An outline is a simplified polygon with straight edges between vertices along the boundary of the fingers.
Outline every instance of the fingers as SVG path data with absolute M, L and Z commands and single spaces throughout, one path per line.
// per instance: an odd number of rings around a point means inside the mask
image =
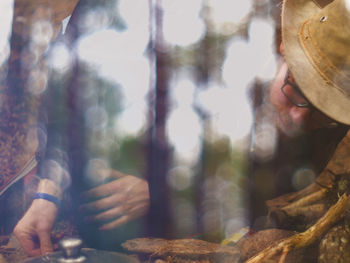
M 111 222 L 104 224 L 98 228 L 102 231 L 106 230 L 110 230 L 121 226 L 134 219 L 135 218 L 145 215 L 148 209 L 144 206 L 140 207 L 135 207 L 128 211 L 130 212 L 122 216 Z
M 93 216 L 88 216 L 86 219 L 87 222 L 101 222 L 110 220 L 120 216 L 121 215 L 126 213 L 126 212 L 131 208 L 124 205 L 120 206 L 118 206 L 114 208 L 108 210 Z
M 84 204 L 79 207 L 79 211 L 90 213 L 95 213 L 104 210 L 119 206 L 125 204 L 136 204 L 145 202 L 149 203 L 149 194 L 148 189 L 146 186 L 146 190 L 142 190 L 133 192 L 131 197 L 131 193 L 121 191 L 120 193 L 114 194 L 111 195 L 95 201 L 87 203 Z
M 99 211 L 108 209 L 121 204 L 122 203 L 126 201 L 126 196 L 124 195 L 117 194 L 104 198 L 103 198 L 97 201 L 84 204 L 79 207 L 79 211 L 81 211 L 91 213 L 97 212 Z
M 119 171 L 112 169 L 110 171 L 110 176 L 116 179 L 117 179 L 127 176 L 127 175 Z
M 14 234 L 27 254 L 31 256 L 40 256 L 38 255 L 43 254 L 54 251 L 53 250 L 53 248 L 50 236 L 50 230 L 42 229 L 44 230 L 38 230 L 37 233 L 33 232 L 32 234 L 22 230 L 20 227 L 16 227 L 14 231 Z M 38 237 L 39 241 L 39 245 L 36 241 Z M 39 246 L 40 243 L 40 248 Z
M 16 227 L 14 230 L 14 234 L 21 246 L 24 250 L 29 256 L 39 256 L 41 252 L 40 248 L 37 246 L 35 242 L 30 235 L 25 234 L 27 233 L 22 232 L 22 230 Z
M 116 180 L 96 187 L 90 190 L 86 191 L 81 194 L 81 200 L 86 202 L 92 200 L 97 199 L 111 195 L 115 193 L 122 192 L 138 191 L 148 189 L 148 185 L 146 181 L 142 179 L 130 175 L 126 175 L 119 172 L 113 170 L 113 174 L 115 175 Z M 135 188 L 137 190 L 131 190 Z
M 86 191 L 81 194 L 81 198 L 83 201 L 87 201 L 96 199 L 108 196 L 114 193 L 118 192 L 119 189 L 121 189 L 121 184 L 117 180 L 102 185 L 94 188 L 90 190 Z
M 16 236 L 22 247 L 26 253 L 30 256 L 38 256 L 53 251 L 53 248 L 50 237 L 50 233 L 43 233 L 40 235 L 39 233 L 39 237 L 40 247 L 38 247 L 37 243 L 29 236 Z
M 44 253 L 52 252 L 53 250 L 53 248 L 50 235 L 50 231 L 46 230 L 41 230 L 43 231 L 38 231 L 38 233 L 40 244 L 41 254 L 46 254 Z
M 125 215 L 126 216 L 123 216 L 112 222 L 105 224 L 100 227 L 99 226 L 99 230 L 110 230 L 118 227 L 126 223 L 131 220 L 130 219 L 129 216 Z
M 135 187 L 135 185 L 143 184 L 145 180 L 142 180 L 134 176 L 126 175 L 123 174 L 117 171 L 112 172 L 116 175 L 115 178 L 119 177 L 120 178 L 96 187 L 90 190 L 86 191 L 81 194 L 81 198 L 83 202 L 89 201 L 92 200 L 97 199 L 111 195 L 115 193 L 122 192 L 127 192 L 131 189 Z
M 113 169 L 99 169 L 95 171 L 95 175 L 103 179 L 111 178 L 118 179 L 123 177 L 127 175 L 123 173 Z
M 147 202 L 138 202 L 134 203 L 130 203 L 121 205 L 103 212 L 96 215 L 87 217 L 86 220 L 88 222 L 104 222 L 113 220 L 119 217 L 122 217 L 127 216 L 129 221 L 130 220 L 143 215 L 147 212 L 149 207 Z
M 41 254 L 41 250 L 40 248 L 30 249 L 28 250 L 24 248 L 26 247 L 23 247 L 23 248 L 28 255 L 32 257 L 40 256 Z

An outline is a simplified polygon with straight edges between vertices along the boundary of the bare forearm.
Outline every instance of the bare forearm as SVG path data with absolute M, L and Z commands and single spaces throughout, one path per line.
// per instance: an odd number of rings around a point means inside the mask
M 41 179 L 41 181 L 39 183 L 37 190 L 37 192 L 46 193 L 55 196 L 60 199 L 62 198 L 63 193 L 63 189 L 55 182 L 49 179 Z

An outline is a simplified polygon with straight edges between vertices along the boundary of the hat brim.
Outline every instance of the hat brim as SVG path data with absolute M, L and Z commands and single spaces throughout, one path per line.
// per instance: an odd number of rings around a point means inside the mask
M 304 22 L 312 16 L 321 11 L 321 7 L 311 0 L 284 0 L 282 12 L 282 40 L 285 59 L 294 78 L 300 89 L 309 101 L 319 110 L 329 117 L 341 123 L 350 125 L 350 99 L 343 93 L 329 82 L 322 78 L 322 77 L 315 68 L 306 55 L 299 41 L 299 31 Z

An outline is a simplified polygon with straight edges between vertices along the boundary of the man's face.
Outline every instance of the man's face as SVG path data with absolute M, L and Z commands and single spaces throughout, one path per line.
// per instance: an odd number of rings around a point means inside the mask
M 288 136 L 295 136 L 302 132 L 308 132 L 319 128 L 326 127 L 332 124 L 332 120 L 312 106 L 307 100 L 299 91 L 291 75 L 287 78 L 289 82 L 285 83 L 286 76 L 288 71 L 288 65 L 284 62 L 280 67 L 276 76 L 270 88 L 270 99 L 272 104 L 276 109 L 277 113 L 276 122 L 279 129 Z M 285 86 L 283 90 L 288 92 L 282 92 L 282 87 Z M 304 102 L 308 105 L 309 106 L 304 106 Z M 299 105 L 299 101 L 303 102 Z

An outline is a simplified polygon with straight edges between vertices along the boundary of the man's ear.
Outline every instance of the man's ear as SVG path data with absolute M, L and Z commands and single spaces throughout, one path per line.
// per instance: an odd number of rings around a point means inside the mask
M 282 41 L 279 48 L 281 54 L 284 56 L 284 51 Z

